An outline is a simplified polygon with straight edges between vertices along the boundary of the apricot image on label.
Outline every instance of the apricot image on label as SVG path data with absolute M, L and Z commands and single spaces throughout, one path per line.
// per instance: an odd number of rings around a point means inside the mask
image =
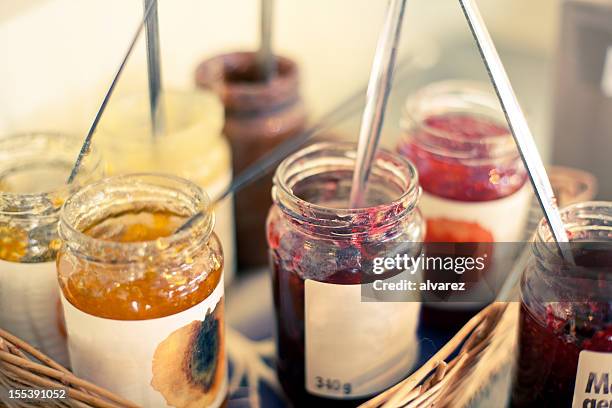
M 213 311 L 208 313 L 203 321 L 195 321 L 175 331 L 159 344 L 154 354 L 152 367 L 153 377 L 151 384 L 153 388 L 162 394 L 168 405 L 179 408 L 194 408 L 212 405 L 224 385 L 226 373 L 223 318 L 223 302 L 221 298 Z

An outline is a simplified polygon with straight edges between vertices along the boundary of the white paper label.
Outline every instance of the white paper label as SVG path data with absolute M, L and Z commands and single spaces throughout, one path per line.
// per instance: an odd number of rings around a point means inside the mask
M 340 399 L 351 399 L 368 396 L 379 392 L 401 380 L 409 371 L 418 356 L 418 341 L 416 335 L 420 309 L 420 302 L 361 302 L 361 285 L 341 285 L 305 280 L 305 352 L 306 388 L 311 394 Z
M 612 353 L 596 352 L 586 350 L 582 350 L 579 356 L 572 408 L 612 408 Z
M 419 201 L 419 206 L 425 218 L 430 222 L 438 221 L 447 224 L 447 228 L 458 228 L 475 230 L 476 237 L 491 236 L 495 242 L 517 242 L 522 240 L 524 229 L 527 221 L 530 200 L 532 196 L 530 183 L 526 183 L 523 187 L 509 196 L 495 200 L 479 202 L 467 202 L 443 198 L 424 192 Z
M 96 317 L 83 312 L 76 308 L 62 296 L 68 334 L 68 345 L 73 370 L 75 374 L 109 390 L 144 407 L 183 407 L 188 406 L 219 407 L 225 400 L 227 393 L 227 365 L 225 347 L 223 284 L 222 278 L 212 294 L 201 303 L 180 313 L 162 318 L 136 321 L 122 321 Z M 198 358 L 206 360 L 209 364 L 204 374 L 197 370 Z M 203 347 L 215 342 L 219 346 L 213 350 Z M 202 333 L 207 333 L 207 337 L 201 337 Z
M 19 263 L 0 260 L 0 327 L 34 346 L 62 365 L 68 366 L 68 358 L 59 297 L 59 288 L 55 262 L 33 263 Z

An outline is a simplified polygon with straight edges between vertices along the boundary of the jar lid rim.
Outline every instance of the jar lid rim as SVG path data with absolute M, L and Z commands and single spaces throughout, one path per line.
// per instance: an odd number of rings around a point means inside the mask
M 418 181 L 418 172 L 415 166 L 408 160 L 402 156 L 383 149 L 378 149 L 375 163 L 380 160 L 394 162 L 397 167 L 402 167 L 406 174 L 408 183 L 400 196 L 383 204 L 357 208 L 337 208 L 309 202 L 295 195 L 291 186 L 289 186 L 287 180 L 280 176 L 292 165 L 310 154 L 327 150 L 332 151 L 342 152 L 345 159 L 356 160 L 357 143 L 349 142 L 319 142 L 298 151 L 287 157 L 278 167 L 274 177 L 274 183 L 273 196 L 277 196 L 279 192 L 295 201 L 295 206 L 314 214 L 337 214 L 348 220 L 353 216 L 358 216 L 369 213 L 397 209 L 402 210 L 394 213 L 398 217 L 410 211 L 416 207 L 421 190 Z M 327 224 L 342 227 L 349 221 L 339 220 L 335 221 L 328 220 Z M 281 206 L 286 210 L 290 212 L 298 219 L 306 218 L 301 214 Z
M 104 178 L 96 182 L 84 186 L 66 200 L 60 214 L 59 233 L 62 240 L 70 246 L 76 241 L 87 242 L 87 247 L 98 246 L 123 250 L 140 258 L 144 256 L 136 254 L 144 252 L 158 251 L 161 243 L 165 247 L 180 242 L 184 242 L 193 237 L 196 231 L 199 236 L 199 240 L 206 241 L 210 238 L 214 227 L 214 216 L 210 199 L 205 191 L 196 184 L 186 179 L 169 174 L 159 173 L 133 173 Z M 165 180 L 177 183 L 198 194 L 196 206 L 193 210 L 193 215 L 200 212 L 206 215 L 186 228 L 170 235 L 152 240 L 129 242 L 117 242 L 93 237 L 85 233 L 74 224 L 67 214 L 71 206 L 75 206 L 77 201 L 84 195 L 97 189 L 101 189 L 114 183 L 122 183 L 135 182 L 139 180 L 144 181 Z M 66 239 L 70 236 L 75 239 Z
M 461 143 L 471 146 L 489 146 L 495 149 L 495 154 L 490 158 L 502 158 L 508 156 L 519 157 L 518 151 L 504 115 L 495 96 L 484 82 L 469 80 L 445 80 L 430 84 L 418 90 L 406 99 L 403 109 L 404 118 L 400 121 L 400 127 L 405 131 L 410 130 L 410 123 L 418 123 L 418 127 L 426 133 L 442 141 Z M 506 133 L 482 137 L 475 139 L 429 126 L 425 123 L 422 116 L 436 114 L 432 112 L 417 112 L 419 103 L 449 94 L 461 93 L 470 97 L 463 102 L 480 106 L 487 109 L 487 113 L 474 114 L 494 120 L 507 129 Z M 452 157 L 465 158 L 473 158 L 468 152 L 464 154 L 455 151 Z M 435 143 L 425 143 L 429 148 L 436 149 L 440 147 Z M 451 112 L 462 113 L 465 109 L 456 107 Z
M 87 158 L 74 182 L 70 184 L 65 183 L 47 191 L 33 192 L 26 192 L 0 191 L 0 216 L 19 217 L 38 216 L 43 218 L 48 217 L 56 217 L 65 199 L 95 178 L 98 170 L 102 173 L 102 158 L 96 146 L 91 146 Z M 73 134 L 54 131 L 40 130 L 36 131 L 18 132 L 8 134 L 0 137 L 0 151 L 6 150 L 6 146 L 18 142 L 24 149 L 31 145 L 21 140 L 38 138 L 62 142 L 78 147 L 82 140 Z M 12 210 L 17 202 L 24 202 L 41 204 L 23 211 Z M 43 149 L 42 153 L 46 155 L 49 150 Z M 75 159 L 78 152 L 75 148 Z M 67 171 L 66 179 L 69 173 Z M 52 214 L 49 214 L 50 209 Z

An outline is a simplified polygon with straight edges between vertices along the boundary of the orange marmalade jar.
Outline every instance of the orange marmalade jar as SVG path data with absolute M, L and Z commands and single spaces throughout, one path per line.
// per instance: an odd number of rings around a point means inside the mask
M 56 271 L 55 261 L 60 242 L 57 235 L 57 227 L 61 208 L 65 200 L 81 186 L 102 177 L 102 160 L 95 148 L 89 152 L 77 177 L 71 185 L 65 185 L 81 143 L 81 138 L 52 132 L 33 132 L 7 135 L 0 135 L 0 329 L 7 331 L 32 345 L 62 365 L 69 365 Z
M 58 256 L 57 265 L 68 337 L 68 347 L 73 370 L 76 374 L 145 407 L 218 407 L 225 401 L 227 390 L 227 368 L 224 341 L 223 280 L 223 256 L 219 241 L 213 232 L 214 218 L 209 198 L 198 186 L 185 180 L 170 176 L 138 174 L 108 178 L 83 188 L 66 201 L 60 218 L 59 233 L 63 243 Z M 186 229 L 175 232 L 187 219 L 200 211 L 204 215 Z

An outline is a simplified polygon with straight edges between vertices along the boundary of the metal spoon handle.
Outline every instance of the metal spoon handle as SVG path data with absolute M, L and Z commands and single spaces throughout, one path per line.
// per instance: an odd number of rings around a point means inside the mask
M 149 4 L 145 11 L 143 19 L 140 23 L 117 70 L 97 112 L 88 131 L 76 160 L 67 181 L 67 184 L 71 184 L 77 176 L 80 169 L 83 159 L 87 154 L 89 152 L 93 135 L 111 97 L 117 83 L 122 73 L 142 31 L 146 20 L 153 9 L 152 4 Z
M 390 0 L 384 25 L 379 38 L 368 85 L 366 106 L 364 110 L 361 124 L 355 170 L 350 197 L 350 207 L 355 208 L 359 206 L 363 198 L 383 125 L 386 105 L 388 100 L 401 29 L 406 0 Z
M 566 261 L 573 263 L 573 258 L 568 245 L 561 245 L 569 241 L 564 225 L 559 213 L 555 196 L 540 155 L 524 115 L 521 109 L 506 72 L 477 6 L 473 0 L 459 0 L 461 6 L 482 58 L 509 125 L 512 134 L 516 143 L 541 207 L 547 220 L 559 249 L 562 255 Z
M 150 104 L 150 111 L 153 135 L 155 137 L 164 133 L 165 129 L 165 116 L 163 106 L 161 99 L 161 59 L 160 50 L 159 27 L 157 0 L 144 0 L 145 11 L 152 7 L 149 16 L 145 18 L 146 36 L 147 64 L 148 70 L 148 84 Z
M 256 60 L 259 72 L 263 80 L 267 81 L 274 75 L 275 69 L 275 62 L 272 50 L 272 29 L 274 5 L 274 0 L 261 0 L 260 40 L 260 45 L 256 56 Z

